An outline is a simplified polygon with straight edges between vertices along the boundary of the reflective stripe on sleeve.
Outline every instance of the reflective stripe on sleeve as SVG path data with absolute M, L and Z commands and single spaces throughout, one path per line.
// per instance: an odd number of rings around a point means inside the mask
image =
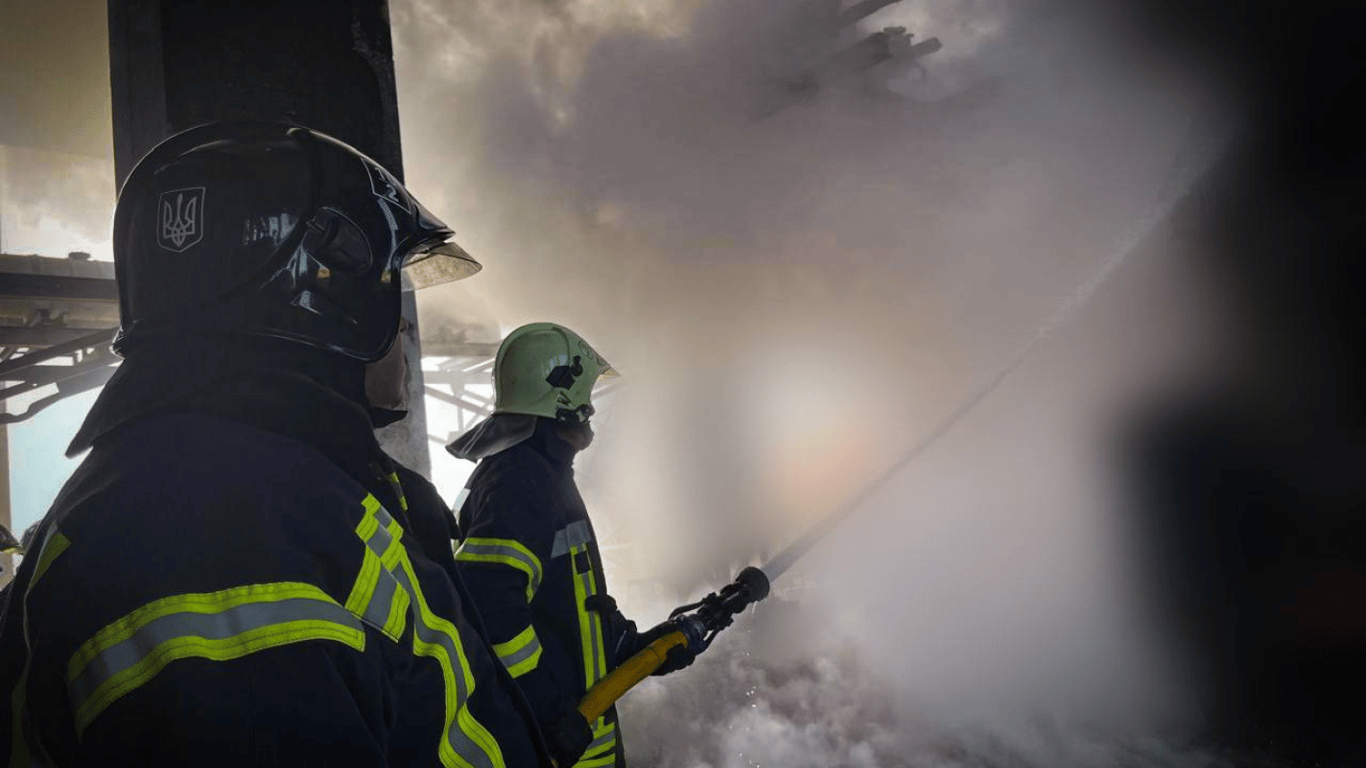
M 54 526 L 44 538 L 38 551 L 34 573 L 20 597 L 17 592 L 19 585 L 15 584 L 10 588 L 16 591 L 9 597 L 11 604 L 9 609 L 18 618 L 24 644 L 25 656 L 23 665 L 10 698 L 12 721 L 9 725 L 11 732 L 10 766 L 45 766 L 40 745 L 36 754 L 30 749 L 28 742 L 29 717 L 26 694 L 32 655 L 28 616 L 29 597 L 39 580 L 58 557 L 70 547 L 71 541 Z M 14 601 L 18 601 L 16 613 Z
M 609 751 L 606 755 L 589 758 L 585 758 L 576 763 L 574 768 L 604 768 L 615 764 L 617 757 L 615 753 Z
M 514 678 L 518 677 L 535 669 L 542 655 L 542 647 L 533 626 L 528 626 L 525 630 L 510 640 L 493 646 L 494 651 Z
M 47 571 L 57 557 L 67 550 L 71 543 L 60 530 L 53 528 L 52 533 L 48 538 L 41 551 L 32 577 L 30 581 L 30 591 Z
M 110 624 L 76 650 L 67 667 L 67 684 L 75 711 L 75 722 L 78 735 L 113 702 L 147 683 L 174 660 L 195 657 L 224 662 L 269 648 L 311 640 L 331 640 L 363 651 L 365 636 L 360 620 L 315 585 L 285 582 L 242 586 L 211 593 L 177 595 L 154 601 Z
M 391 639 L 397 641 L 404 631 L 410 600 L 408 592 L 399 585 L 392 571 L 396 563 L 395 532 L 402 531 L 372 495 L 364 501 L 365 513 L 355 532 L 366 544 L 362 567 L 345 607 Z
M 396 472 L 390 472 L 385 478 L 389 483 L 399 501 L 400 509 L 404 511 L 408 510 L 409 506 L 399 478 Z
M 598 612 L 587 609 L 586 604 L 588 598 L 599 593 L 593 571 L 593 565 L 586 545 L 579 545 L 570 549 L 570 559 L 573 576 L 574 598 L 580 626 L 580 639 L 584 665 L 586 687 L 590 688 L 606 674 L 606 657 L 600 616 Z M 582 554 L 586 562 L 581 571 L 578 555 Z
M 527 603 L 531 602 L 542 581 L 542 566 L 539 558 L 520 542 L 510 539 L 473 537 L 465 539 L 457 550 L 455 556 L 458 561 L 474 563 L 493 563 L 514 567 L 527 575 L 526 593 Z
M 609 750 L 616 745 L 617 739 L 616 723 L 605 724 L 605 727 L 595 732 L 595 737 L 584 752 L 583 759 L 585 760 L 596 757 L 600 754 Z
M 433 659 L 438 665 L 444 681 L 445 701 L 445 730 L 436 751 L 444 768 L 506 768 L 499 744 L 493 736 L 474 716 L 468 706 L 468 700 L 475 687 L 475 681 L 457 629 L 451 622 L 435 614 L 428 605 L 408 554 L 402 543 L 403 529 L 371 494 L 363 501 L 367 513 L 356 531 L 371 553 L 378 553 L 379 562 L 396 581 L 399 592 L 410 597 L 408 604 L 413 617 L 413 651 L 415 655 Z
M 587 521 L 580 520 L 565 527 L 555 534 L 552 550 L 552 558 L 558 557 L 568 553 L 573 549 L 592 541 L 591 529 Z

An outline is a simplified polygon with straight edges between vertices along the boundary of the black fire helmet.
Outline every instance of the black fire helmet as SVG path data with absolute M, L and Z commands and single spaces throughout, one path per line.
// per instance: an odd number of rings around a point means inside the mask
M 114 352 L 125 356 L 144 339 L 160 335 L 220 333 L 273 337 L 324 349 L 369 362 L 384 356 L 398 333 L 403 283 L 419 288 L 469 277 L 481 266 L 452 241 L 452 230 L 428 211 L 380 164 L 341 141 L 304 127 L 275 122 L 234 122 L 203 125 L 170 137 L 147 154 L 130 173 L 119 195 L 112 232 L 122 325 L 113 343 Z

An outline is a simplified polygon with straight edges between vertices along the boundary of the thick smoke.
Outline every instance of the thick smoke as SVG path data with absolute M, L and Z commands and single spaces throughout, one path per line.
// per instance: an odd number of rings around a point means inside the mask
M 1006 1 L 905 2 L 834 36 L 825 22 L 834 3 L 684 1 L 448 2 L 416 0 L 392 3 L 409 183 L 488 266 L 479 278 L 423 299 L 424 323 L 477 320 L 488 331 L 546 318 L 566 323 L 591 339 L 628 378 L 579 474 L 607 542 L 615 592 L 643 621 L 660 617 L 666 603 L 717 586 L 753 557 L 769 553 L 871 476 L 997 367 L 1109 255 L 1122 228 L 1154 202 L 1192 120 L 1190 86 L 1135 71 L 1100 25 L 1050 4 Z M 1131 582 L 1120 505 L 1109 484 L 1099 438 L 1117 403 L 1183 365 L 1205 336 L 1188 279 L 1163 258 L 1140 259 L 1002 393 L 781 584 L 794 606 L 761 605 L 753 620 L 790 612 L 770 642 L 733 630 L 694 669 L 641 688 L 622 707 L 637 764 L 661 766 L 1204 766 L 1207 757 L 1180 748 L 1190 720 L 1171 659 L 1143 621 Z M 871 31 L 894 24 L 945 47 L 914 68 L 822 79 L 815 94 L 788 104 L 793 79 Z
M 98 258 L 110 258 L 108 239 L 114 192 L 108 68 L 107 5 L 97 0 L 65 0 L 59 4 L 29 0 L 9 0 L 0 6 L 0 246 L 9 251 L 38 252 L 57 257 L 71 250 L 89 250 Z

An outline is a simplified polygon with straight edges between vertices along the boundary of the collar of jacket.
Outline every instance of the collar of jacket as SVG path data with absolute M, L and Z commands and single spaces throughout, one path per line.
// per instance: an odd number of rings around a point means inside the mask
M 578 451 L 558 434 L 558 424 L 555 420 L 543 417 L 538 417 L 534 434 L 525 443 L 543 456 L 554 465 L 561 467 L 572 472 L 573 460 Z
M 376 460 L 387 467 L 388 461 L 379 448 L 363 398 L 363 364 L 297 345 L 222 342 L 218 344 L 177 345 L 141 350 L 124 361 L 102 392 L 67 450 L 68 457 L 79 454 L 134 420 L 161 413 L 193 413 L 243 423 L 304 442 L 319 450 L 349 475 L 366 484 Z

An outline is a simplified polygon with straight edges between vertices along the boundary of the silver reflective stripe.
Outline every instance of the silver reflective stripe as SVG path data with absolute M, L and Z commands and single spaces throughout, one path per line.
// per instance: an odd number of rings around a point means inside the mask
M 588 522 L 580 520 L 567 526 L 556 533 L 554 539 L 551 557 L 557 557 L 569 553 L 570 549 L 587 543 L 592 540 L 592 534 Z
M 370 549 L 378 555 L 383 555 L 392 540 L 392 536 L 388 529 L 393 522 L 392 518 L 386 510 L 381 507 L 374 514 L 379 526 L 366 542 Z
M 584 757 L 593 756 L 597 756 L 592 754 L 596 750 L 600 750 L 612 742 L 617 737 L 615 723 L 613 723 L 607 732 L 593 740 L 588 746 L 584 753 Z
M 456 709 L 447 735 L 449 743 L 460 757 L 475 768 L 496 768 L 492 758 L 460 728 L 459 711 L 465 708 L 470 693 L 461 668 L 460 660 L 463 656 L 450 635 L 437 629 L 430 627 L 423 621 L 415 598 L 413 607 L 414 619 L 413 624 L 415 637 L 425 643 L 441 646 L 447 654 L 453 669 L 452 677 L 456 686 Z M 394 573 L 402 585 L 410 594 L 417 595 L 406 568 L 397 568 Z
M 303 620 L 323 620 L 362 631 L 361 621 L 340 605 L 317 599 L 298 597 L 269 602 L 249 602 L 216 613 L 181 612 L 169 614 L 149 622 L 129 637 L 94 657 L 69 687 L 75 710 L 107 680 L 143 661 L 165 642 L 183 638 L 201 638 L 209 640 L 229 639 L 249 631 L 273 625 Z
M 465 709 L 470 693 L 463 673 L 462 654 L 453 637 L 445 632 L 430 626 L 424 621 L 418 602 L 420 593 L 416 590 L 405 565 L 390 570 L 384 567 L 370 606 L 383 605 L 387 616 L 393 593 L 402 587 L 412 598 L 410 609 L 413 619 L 414 637 L 416 641 L 441 647 L 453 668 L 450 677 L 455 682 L 456 704 L 447 736 L 447 741 L 462 760 L 475 768 L 497 768 L 493 758 L 479 745 L 472 740 L 460 726 L 460 712 Z M 394 537 L 387 528 L 395 521 L 382 506 L 373 513 L 380 527 L 366 540 L 366 545 L 379 556 L 389 548 Z M 378 599 L 386 588 L 391 593 L 388 599 Z M 394 583 L 391 589 L 386 585 L 386 578 Z M 367 607 L 367 617 L 371 614 Z
M 533 655 L 541 651 L 541 645 L 538 637 L 533 634 L 530 641 L 526 645 L 519 649 L 507 654 L 500 654 L 499 657 L 507 668 L 511 668 L 529 658 Z
M 362 620 L 383 631 L 391 613 L 393 601 L 399 588 L 396 579 L 389 571 L 381 567 L 378 572 L 375 589 L 362 615 Z
M 602 666 L 601 654 L 602 636 L 599 624 L 599 614 L 595 611 L 585 611 L 589 625 L 589 640 L 592 647 L 593 668 L 587 671 L 593 683 L 600 679 Z M 590 568 L 578 576 L 581 580 L 585 595 L 590 597 L 596 594 L 593 585 L 591 563 Z
M 505 545 L 489 544 L 467 538 L 461 545 L 457 553 L 457 560 L 462 552 L 474 555 L 494 556 L 514 560 L 524 563 L 529 573 L 529 593 L 534 594 L 539 588 L 542 578 L 542 572 L 540 563 L 523 551 L 517 548 Z
M 376 587 L 362 615 L 363 620 L 383 632 L 391 612 L 393 603 L 399 588 L 394 576 L 382 563 L 377 576 Z M 364 543 L 376 556 L 383 556 L 393 538 L 388 528 L 394 519 L 381 506 L 374 514 L 379 526 Z

